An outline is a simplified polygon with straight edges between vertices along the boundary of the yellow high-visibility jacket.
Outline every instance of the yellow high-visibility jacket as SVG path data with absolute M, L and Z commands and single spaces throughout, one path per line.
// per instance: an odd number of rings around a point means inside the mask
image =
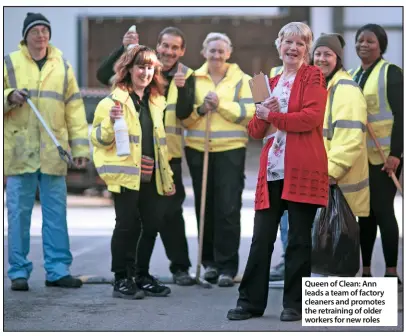
M 142 147 L 142 131 L 139 118 L 139 113 L 136 109 L 128 92 L 120 88 L 115 88 L 110 95 L 102 100 L 96 108 L 91 136 L 91 140 L 94 147 L 93 159 L 97 170 L 100 176 L 108 186 L 108 190 L 119 194 L 121 186 L 129 189 L 136 190 L 140 189 Z M 166 106 L 166 102 L 164 96 L 153 96 L 151 95 L 149 99 L 149 107 L 153 124 L 154 150 L 155 158 L 155 179 L 157 190 L 160 195 L 173 190 L 173 174 L 168 161 L 168 151 L 166 143 L 165 129 L 163 123 L 163 112 Z M 120 103 L 123 109 L 124 118 L 128 127 L 131 155 L 122 157 L 116 155 L 116 151 L 114 127 L 109 115 L 110 109 L 114 106 L 116 101 Z
M 9 176 L 36 172 L 39 168 L 42 173 L 62 176 L 67 174 L 67 165 L 59 156 L 58 151 L 47 133 L 28 104 L 24 103 L 22 107 L 10 105 L 7 97 L 16 89 L 27 89 L 34 104 L 62 147 L 66 149 L 70 146 L 73 157 L 90 157 L 89 149 L 88 128 L 83 101 L 71 65 L 62 56 L 62 52 L 53 46 L 48 46 L 47 60 L 41 71 L 30 55 L 27 47 L 21 43 L 18 50 L 4 57 L 4 175 Z
M 282 73 L 283 71 L 283 66 L 276 66 L 278 67 L 273 67 L 270 72 L 270 76 L 269 78 L 275 77 L 276 76 Z
M 364 97 L 360 88 L 345 71 L 339 70 L 330 81 L 328 85 L 328 99 L 326 105 L 324 120 L 323 131 L 324 142 L 328 158 L 328 174 L 336 180 L 355 216 L 369 217 L 370 207 L 369 174 L 368 161 L 368 157 L 366 145 L 366 133 L 367 107 Z
M 391 137 L 394 118 L 390 105 L 387 98 L 387 74 L 390 63 L 383 59 L 376 64 L 376 65 L 368 77 L 363 90 L 364 96 L 367 104 L 368 116 L 368 122 L 371 126 L 386 157 L 388 157 L 390 153 Z M 384 163 L 372 138 L 367 133 L 367 142 L 369 162 L 374 165 L 378 165 Z M 359 71 L 360 67 L 354 71 L 349 70 L 348 73 L 353 76 Z
M 176 117 L 176 106 L 178 95 L 178 90 L 175 84 L 174 80 L 172 80 L 169 86 L 167 100 L 167 107 L 165 113 L 165 119 L 164 121 L 168 147 L 169 159 L 170 160 L 173 158 L 182 158 L 182 149 L 183 129 L 181 121 Z M 181 64 L 182 71 L 187 79 L 193 74 L 193 70 Z
M 203 104 L 205 96 L 211 91 L 215 92 L 219 98 L 219 105 L 216 111 L 211 114 L 210 131 L 210 141 L 209 152 L 220 152 L 245 147 L 248 141 L 248 135 L 246 127 L 248 123 L 252 118 L 255 112 L 255 107 L 249 85 L 250 76 L 243 73 L 237 64 L 230 64 L 226 74 L 222 81 L 216 86 L 213 82 L 208 72 L 208 66 L 206 62 L 201 68 L 195 71 L 195 76 L 196 80 L 194 110 L 188 118 L 182 121 L 186 129 L 185 140 L 185 145 L 199 151 L 204 151 L 206 121 L 207 115 L 201 117 L 197 112 L 197 108 Z

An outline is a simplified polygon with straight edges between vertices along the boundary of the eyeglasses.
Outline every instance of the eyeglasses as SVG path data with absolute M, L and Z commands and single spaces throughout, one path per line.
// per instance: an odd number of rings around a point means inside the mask
M 37 37 L 41 35 L 48 36 L 50 35 L 50 33 L 49 29 L 45 28 L 41 30 L 36 29 L 32 29 L 29 31 L 29 35 L 31 35 L 35 37 Z

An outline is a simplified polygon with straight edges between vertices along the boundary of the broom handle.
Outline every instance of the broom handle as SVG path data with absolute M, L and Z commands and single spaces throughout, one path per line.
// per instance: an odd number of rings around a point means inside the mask
M 384 163 L 386 162 L 386 158 L 384 153 L 380 145 L 372 128 L 370 124 L 368 122 L 367 124 L 367 128 L 370 135 L 374 142 Z M 403 191 L 398 179 L 397 178 L 394 172 L 392 172 L 390 176 L 392 179 L 395 185 L 402 196 L 403 198 Z
M 202 260 L 203 242 L 204 232 L 205 212 L 205 208 L 207 188 L 208 165 L 209 161 L 209 143 L 210 127 L 210 123 L 211 111 L 208 111 L 206 118 L 205 141 L 204 146 L 204 150 L 203 171 L 202 176 L 201 199 L 200 207 L 199 228 L 199 245 L 197 267 L 196 274 L 196 278 L 200 277 L 201 266 Z

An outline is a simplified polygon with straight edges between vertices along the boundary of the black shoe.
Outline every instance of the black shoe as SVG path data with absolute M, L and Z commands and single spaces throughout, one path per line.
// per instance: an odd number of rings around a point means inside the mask
M 146 276 L 145 276 L 137 278 L 136 281 L 137 285 L 144 291 L 146 296 L 163 297 L 168 295 L 171 293 L 171 289 L 168 287 L 164 285 L 154 277 L 150 275 Z
M 114 281 L 113 297 L 117 298 L 130 299 L 142 299 L 145 297 L 145 293 L 138 287 L 133 278 L 125 278 L 123 279 L 119 279 Z
M 191 286 L 195 284 L 196 283 L 195 279 L 193 279 L 187 271 L 177 271 L 177 272 L 173 274 L 173 279 L 174 283 L 180 286 Z
M 46 280 L 45 283 L 46 286 L 50 287 L 54 287 L 73 288 L 78 288 L 82 286 L 83 284 L 81 280 L 77 278 L 75 278 L 70 275 L 63 277 L 55 281 L 50 281 Z
M 280 316 L 280 320 L 283 321 L 298 321 L 302 319 L 302 317 L 301 313 L 296 310 L 292 308 L 285 308 L 282 312 Z
M 249 319 L 255 317 L 259 317 L 263 315 L 264 314 L 256 314 L 252 313 L 245 309 L 240 306 L 237 307 L 229 310 L 227 316 L 228 319 L 231 320 L 244 320 Z
M 209 266 L 209 267 L 206 268 L 206 270 L 204 274 L 204 279 L 209 282 L 212 283 L 216 283 L 219 277 L 217 269 Z
M 29 288 L 28 284 L 27 279 L 23 278 L 17 278 L 13 280 L 12 279 L 11 289 L 15 291 L 28 291 L 29 289 Z
M 233 287 L 234 285 L 234 281 L 232 276 L 225 274 L 221 274 L 219 277 L 218 282 L 218 286 L 221 287 Z

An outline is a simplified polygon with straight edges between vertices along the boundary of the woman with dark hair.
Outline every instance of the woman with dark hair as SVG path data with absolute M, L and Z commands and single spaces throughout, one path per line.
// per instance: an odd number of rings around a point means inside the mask
M 365 99 L 358 85 L 344 69 L 342 63 L 344 40 L 340 34 L 322 34 L 316 41 L 313 47 L 312 63 L 320 68 L 326 78 L 327 84 L 327 89 L 329 93 L 324 118 L 323 137 L 328 159 L 328 171 L 330 184 L 338 184 L 355 216 L 369 217 L 370 197 L 368 177 L 368 157 L 366 147 L 366 133 L 367 111 Z
M 382 160 L 372 138 L 368 134 L 367 141 L 369 167 L 371 210 L 369 217 L 361 217 L 359 221 L 360 227 L 360 238 L 363 266 L 363 276 L 371 277 L 371 262 L 373 249 L 376 238 L 378 225 L 381 233 L 383 251 L 386 265 L 385 277 L 397 277 L 397 265 L 399 237 L 399 231 L 394 209 L 394 200 L 396 193 L 396 187 L 390 177 L 392 173 L 399 177 L 403 164 L 403 74 L 400 68 L 382 58 L 387 48 L 388 42 L 387 34 L 381 26 L 374 24 L 367 24 L 359 29 L 356 34 L 356 51 L 361 61 L 361 65 L 354 71 L 350 72 L 363 91 L 367 104 L 368 120 L 386 157 L 386 162 Z M 398 278 L 399 285 L 402 283 Z
M 99 174 L 113 194 L 116 217 L 116 223 L 111 242 L 112 264 L 111 270 L 115 275 L 113 296 L 128 299 L 141 299 L 144 295 L 157 296 L 167 296 L 171 290 L 162 284 L 149 274 L 149 264 L 159 227 L 162 223 L 163 203 L 163 196 L 175 194 L 172 171 L 169 165 L 165 131 L 163 123 L 163 112 L 165 108 L 164 88 L 165 82 L 161 74 L 161 65 L 154 51 L 144 46 L 139 45 L 121 55 L 115 66 L 116 73 L 113 92 L 98 104 L 95 114 L 91 139 L 94 146 L 94 161 Z M 118 157 L 113 123 L 120 118 L 124 118 L 128 128 L 130 144 L 130 155 Z

